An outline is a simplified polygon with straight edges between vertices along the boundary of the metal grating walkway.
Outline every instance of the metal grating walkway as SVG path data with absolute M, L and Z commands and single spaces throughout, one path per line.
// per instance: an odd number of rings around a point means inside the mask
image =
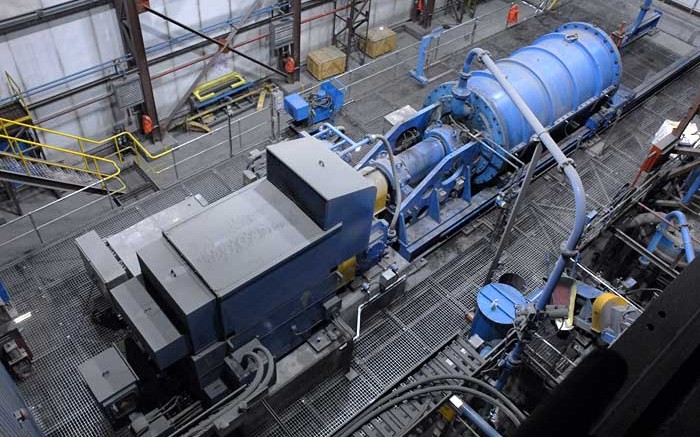
M 326 436 L 342 425 L 349 417 L 431 354 L 432 350 L 465 328 L 464 314 L 473 304 L 474 294 L 483 280 L 494 249 L 489 233 L 499 214 L 494 210 L 427 257 L 430 277 L 416 283 L 404 301 L 376 316 L 367 324 L 352 366 L 359 376 L 350 382 L 344 375 L 337 375 L 310 391 L 308 395 L 277 413 L 292 436 Z M 101 351 L 123 336 L 94 325 L 89 316 L 97 291 L 86 275 L 72 236 L 1 270 L 0 278 L 10 291 L 20 312 L 33 311 L 26 326 L 25 336 L 36 357 L 36 374 L 19 386 L 41 427 L 49 436 L 94 436 L 127 435 L 125 430 L 113 431 L 78 376 L 76 365 Z M 700 70 L 695 69 L 650 100 L 599 138 L 604 144 L 604 151 L 599 157 L 582 150 L 575 157 L 589 196 L 589 208 L 600 207 L 608 203 L 619 184 L 631 179 L 646 151 L 646 142 L 664 117 L 679 118 L 700 79 Z M 530 288 L 538 285 L 553 263 L 555 250 L 568 231 L 572 215 L 569 188 L 553 173 L 537 180 L 532 187 L 527 208 L 522 211 L 516 229 L 517 237 L 505 253 L 503 271 L 515 271 L 526 279 Z M 185 181 L 118 211 L 86 228 L 94 228 L 103 236 L 118 232 L 148 216 L 180 201 L 190 194 L 199 193 L 212 202 L 241 187 L 245 156 L 223 162 Z M 620 13 L 601 0 L 586 2 L 587 9 L 569 1 L 555 14 L 542 16 L 501 33 L 480 44 L 497 56 L 505 55 L 548 29 L 570 20 L 593 20 L 608 29 L 616 27 Z M 356 99 L 337 121 L 355 135 L 382 130 L 382 115 L 408 103 L 419 107 L 427 90 L 406 78 L 397 89 L 393 80 L 373 84 L 378 99 Z M 679 56 L 648 39 L 630 46 L 625 55 L 625 83 L 634 86 Z M 285 436 L 284 432 L 274 425 L 260 431 L 261 436 Z M 460 67 L 464 56 L 462 52 L 446 60 L 454 69 Z

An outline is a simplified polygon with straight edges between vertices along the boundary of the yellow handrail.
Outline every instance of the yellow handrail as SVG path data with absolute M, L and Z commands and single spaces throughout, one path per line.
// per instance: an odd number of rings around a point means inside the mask
M 72 150 L 52 145 L 41 143 L 31 140 L 13 137 L 5 134 L 0 133 L 0 139 L 4 139 L 8 141 L 9 146 L 13 153 L 0 151 L 0 156 L 5 156 L 16 159 L 21 161 L 28 175 L 32 175 L 28 165 L 29 162 L 43 164 L 49 166 L 61 168 L 93 175 L 101 182 L 104 189 L 107 189 L 105 183 L 111 179 L 118 181 L 121 186 L 111 192 L 122 192 L 126 190 L 126 186 L 122 180 L 118 177 L 121 171 L 119 165 L 114 161 L 98 156 Z M 22 151 L 18 143 L 19 142 L 30 145 L 37 148 L 50 150 L 76 156 L 81 158 L 85 164 L 85 168 L 58 162 L 41 159 L 30 156 L 26 156 Z M 100 169 L 98 162 L 113 166 L 114 171 L 110 173 L 106 173 Z M 89 167 L 88 160 L 93 162 L 94 170 Z
M 28 124 L 7 119 L 0 117 L 0 125 L 7 123 L 13 125 L 25 127 L 49 134 L 60 136 L 65 138 L 69 138 L 77 141 L 79 146 L 82 147 L 82 143 L 97 145 L 101 145 L 110 142 L 114 142 L 119 158 L 122 163 L 121 152 L 125 149 L 120 149 L 118 143 L 118 139 L 122 137 L 128 137 L 137 148 L 136 153 L 142 152 L 149 160 L 156 160 L 171 153 L 172 149 L 168 148 L 154 155 L 144 146 L 128 131 L 122 132 L 101 140 L 95 140 L 38 126 Z

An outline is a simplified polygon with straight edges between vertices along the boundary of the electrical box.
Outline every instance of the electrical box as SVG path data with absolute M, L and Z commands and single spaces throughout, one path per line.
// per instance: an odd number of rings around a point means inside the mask
M 284 107 L 286 112 L 292 117 L 295 122 L 303 122 L 309 118 L 309 103 L 299 94 L 295 94 L 287 95 L 284 99 Z
M 79 373 L 97 401 L 104 409 L 111 420 L 115 421 L 124 417 L 136 409 L 138 393 L 137 384 L 138 378 L 121 353 L 115 347 L 110 347 L 101 353 L 78 366 Z

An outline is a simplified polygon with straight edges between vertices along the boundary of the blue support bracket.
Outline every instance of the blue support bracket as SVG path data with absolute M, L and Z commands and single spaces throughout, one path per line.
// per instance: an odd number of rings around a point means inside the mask
M 685 192 L 682 198 L 682 205 L 689 205 L 693 198 L 700 188 L 700 168 L 696 168 L 691 172 L 689 176 L 684 183 L 683 189 Z
M 441 205 L 446 199 L 442 197 L 454 191 L 458 182 L 463 184 L 460 199 L 468 204 L 472 201 L 471 185 L 471 164 L 482 148 L 478 143 L 471 142 L 446 155 L 421 182 L 408 192 L 400 207 L 398 234 L 399 240 L 402 246 L 408 246 L 412 243 L 408 235 L 408 228 L 411 223 L 426 214 L 438 225 L 446 218 L 441 215 Z
M 431 43 L 434 39 L 439 39 L 444 31 L 443 27 L 437 27 L 430 33 L 426 35 L 421 39 L 421 43 L 419 49 L 417 64 L 416 69 L 409 71 L 410 76 L 417 80 L 422 85 L 427 85 L 430 81 L 425 74 L 426 65 Z
M 0 283 L 0 303 L 6 303 L 10 301 L 10 297 L 8 292 L 2 283 L 1 281 Z
M 624 22 L 620 30 L 613 32 L 612 36 L 619 47 L 623 47 L 654 30 L 658 25 L 664 13 L 658 9 L 651 10 L 652 0 L 644 0 L 636 19 L 635 22 L 630 30 L 626 32 L 624 30 Z

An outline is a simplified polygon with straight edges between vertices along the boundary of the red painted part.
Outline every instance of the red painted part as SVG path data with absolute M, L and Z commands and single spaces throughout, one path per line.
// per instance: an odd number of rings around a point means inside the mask
M 660 158 L 662 154 L 662 150 L 658 147 L 656 145 L 652 145 L 652 147 L 644 162 L 642 164 L 639 171 L 632 182 L 631 186 L 634 187 L 638 181 L 642 174 L 650 172 L 656 165 Z
M 519 7 L 515 4 L 513 4 L 510 8 L 508 12 L 507 19 L 507 24 L 509 25 L 513 25 L 518 23 L 519 19 Z
M 286 57 L 284 63 L 284 71 L 288 73 L 288 74 L 292 74 L 294 72 L 296 65 L 295 66 L 295 61 L 293 57 Z
M 142 118 L 142 126 L 144 134 L 148 135 L 149 134 L 153 131 L 153 123 L 151 117 L 147 115 L 143 115 Z

